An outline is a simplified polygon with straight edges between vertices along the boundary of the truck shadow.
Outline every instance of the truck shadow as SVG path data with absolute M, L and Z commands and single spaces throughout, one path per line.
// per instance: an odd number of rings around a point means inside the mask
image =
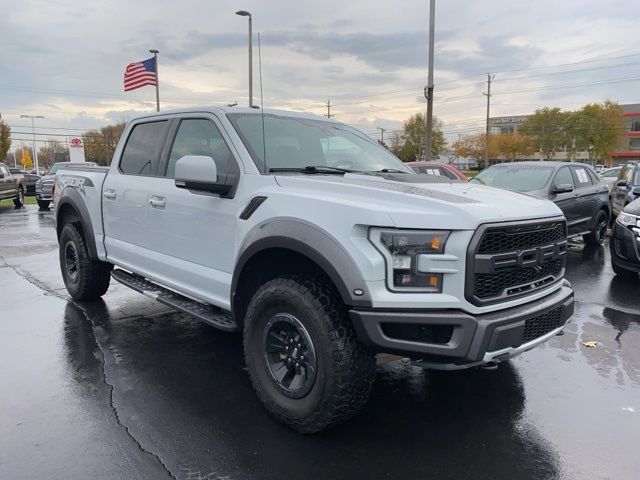
M 560 476 L 559 460 L 552 446 L 523 419 L 526 398 L 522 382 L 515 368 L 508 362 L 495 371 L 427 372 L 403 360 L 379 365 L 375 386 L 368 406 L 350 422 L 316 435 L 302 436 L 275 421 L 266 413 L 252 389 L 244 366 L 241 336 L 225 334 L 176 313 L 130 318 L 113 318 L 107 303 L 101 301 L 78 308 L 69 302 L 65 312 L 64 343 L 71 378 L 80 385 L 79 392 L 92 392 L 105 379 L 114 387 L 114 405 L 132 435 L 161 458 L 177 478 L 204 478 L 208 475 L 244 478 L 492 478 L 555 478 Z M 97 361 L 97 347 L 105 362 Z

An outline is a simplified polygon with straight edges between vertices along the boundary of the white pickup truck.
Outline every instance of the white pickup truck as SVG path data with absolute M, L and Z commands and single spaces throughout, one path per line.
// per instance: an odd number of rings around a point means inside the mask
M 272 414 L 300 432 L 315 432 L 349 418 L 366 403 L 375 375 L 375 353 L 385 352 L 406 357 L 427 368 L 454 369 L 496 364 L 530 349 L 561 332 L 573 311 L 573 290 L 564 278 L 567 230 L 561 211 L 551 202 L 516 193 L 416 173 L 361 132 L 333 120 L 289 112 L 235 108 L 202 108 L 151 114 L 131 121 L 124 131 L 110 167 L 58 172 L 53 195 L 62 275 L 70 295 L 77 300 L 94 299 L 106 293 L 111 278 L 220 329 L 243 332 L 246 365 L 257 394 Z

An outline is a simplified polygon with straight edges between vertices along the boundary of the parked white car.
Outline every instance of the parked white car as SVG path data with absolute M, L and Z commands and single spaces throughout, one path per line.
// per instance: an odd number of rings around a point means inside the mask
M 333 120 L 298 113 L 244 108 L 202 108 L 150 114 L 131 121 L 125 129 L 110 167 L 57 172 L 54 199 L 61 272 L 69 294 L 78 301 L 98 298 L 108 291 L 110 276 L 136 290 L 225 331 L 243 331 L 246 366 L 258 396 L 273 415 L 301 432 L 314 432 L 348 419 L 365 404 L 375 376 L 375 352 L 387 352 L 409 357 L 427 367 L 450 370 L 497 363 L 524 352 L 558 334 L 573 312 L 573 290 L 564 278 L 567 229 L 565 217 L 553 202 L 517 193 L 414 172 L 385 149 L 359 131 Z

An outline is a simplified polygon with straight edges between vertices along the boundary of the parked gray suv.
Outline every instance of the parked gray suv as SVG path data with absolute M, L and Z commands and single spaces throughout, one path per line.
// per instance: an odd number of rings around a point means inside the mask
M 532 162 L 506 163 L 493 165 L 479 173 L 471 182 L 525 193 L 553 201 L 562 211 L 566 217 L 569 237 L 583 236 L 586 244 L 601 245 L 605 238 L 610 214 L 609 199 L 609 188 L 590 166 L 581 163 L 536 161 Z

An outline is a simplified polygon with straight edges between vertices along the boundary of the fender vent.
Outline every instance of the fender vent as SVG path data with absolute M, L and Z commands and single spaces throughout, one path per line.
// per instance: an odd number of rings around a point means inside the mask
M 248 220 L 252 215 L 258 208 L 268 197 L 262 196 L 257 196 L 252 199 L 240 215 L 239 218 L 243 220 Z

